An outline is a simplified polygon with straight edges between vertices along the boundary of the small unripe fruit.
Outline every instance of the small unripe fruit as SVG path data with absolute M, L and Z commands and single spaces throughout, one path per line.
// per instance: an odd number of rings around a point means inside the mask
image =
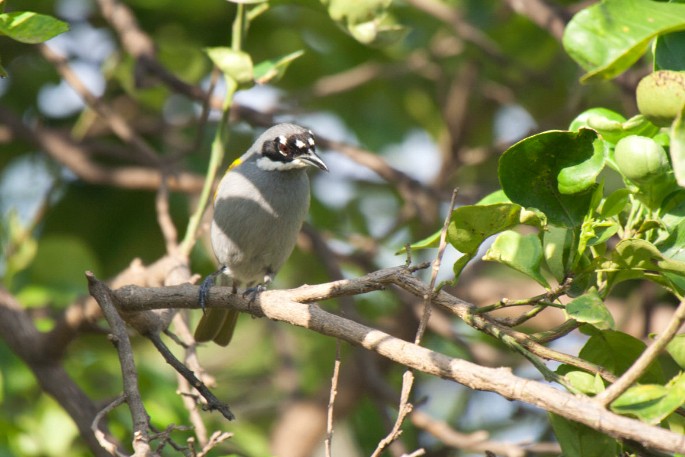
M 623 138 L 616 144 L 615 151 L 615 160 L 619 170 L 625 177 L 636 183 L 647 183 L 664 176 L 671 169 L 666 152 L 663 147 L 650 138 L 634 135 Z
M 679 71 L 661 70 L 652 73 L 643 78 L 638 85 L 636 91 L 637 104 L 639 111 L 653 123 L 658 126 L 665 127 L 670 126 L 675 118 L 685 105 L 685 72 Z

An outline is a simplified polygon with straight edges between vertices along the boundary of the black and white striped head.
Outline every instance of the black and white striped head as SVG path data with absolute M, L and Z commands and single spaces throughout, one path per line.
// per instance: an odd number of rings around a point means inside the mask
M 270 128 L 261 135 L 255 143 L 256 153 L 262 156 L 257 159 L 257 164 L 261 169 L 270 171 L 274 170 L 278 171 L 302 168 L 309 166 L 314 166 L 324 171 L 328 171 L 327 166 L 316 153 L 314 134 L 309 130 L 293 124 L 283 123 Z

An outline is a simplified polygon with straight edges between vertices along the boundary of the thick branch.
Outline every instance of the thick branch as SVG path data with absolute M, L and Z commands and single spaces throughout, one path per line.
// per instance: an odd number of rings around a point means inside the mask
M 63 368 L 57 359 L 49 359 L 42 350 L 41 335 L 34 325 L 31 319 L 21 308 L 18 302 L 4 289 L 0 287 L 0 338 L 4 339 L 11 351 L 19 357 L 32 371 L 43 391 L 52 396 L 69 415 L 78 427 L 80 434 L 93 454 L 98 457 L 111 457 L 111 454 L 102 448 L 91 427 L 98 413 L 97 408 L 91 399 L 84 393 Z M 107 431 L 103 428 L 103 434 Z
M 412 278 L 407 269 L 399 267 L 379 271 L 358 279 L 304 287 L 286 291 L 269 291 L 262 293 L 253 304 L 239 294 L 231 295 L 226 288 L 213 288 L 207 306 L 231 308 L 306 328 L 366 348 L 407 367 L 457 382 L 474 389 L 495 392 L 509 399 L 522 401 L 591 427 L 616 438 L 633 440 L 651 448 L 668 452 L 685 452 L 685 436 L 608 412 L 588 398 L 560 391 L 548 385 L 513 375 L 509 369 L 503 368 L 496 369 L 479 366 L 464 360 L 455 359 L 397 338 L 383 332 L 326 312 L 316 305 L 299 303 L 297 299 L 320 300 L 351 293 L 362 293 L 383 288 L 384 284 Z M 193 308 L 197 306 L 198 287 L 190 285 L 154 289 L 127 286 L 113 293 L 121 309 L 134 310 L 170 307 Z M 442 291 L 435 300 L 446 294 Z

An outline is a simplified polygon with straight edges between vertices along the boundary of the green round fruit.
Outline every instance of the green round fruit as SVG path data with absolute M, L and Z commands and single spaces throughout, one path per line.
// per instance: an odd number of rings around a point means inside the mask
M 632 135 L 621 139 L 616 145 L 615 150 L 615 161 L 620 172 L 626 177 L 636 183 L 643 183 L 650 182 L 660 177 L 664 177 L 671 169 L 666 152 L 663 147 L 650 138 L 636 135 Z
M 656 125 L 664 127 L 670 126 L 675 118 L 685 105 L 685 72 L 679 71 L 661 70 L 652 73 L 643 78 L 639 83 L 636 91 L 637 103 L 639 111 L 653 123 Z

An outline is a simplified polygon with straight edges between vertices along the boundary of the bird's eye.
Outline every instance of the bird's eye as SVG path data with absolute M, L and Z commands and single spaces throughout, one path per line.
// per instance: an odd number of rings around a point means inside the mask
M 287 156 L 288 152 L 288 149 L 287 144 L 281 143 L 283 142 L 278 142 L 278 150 L 283 156 Z

